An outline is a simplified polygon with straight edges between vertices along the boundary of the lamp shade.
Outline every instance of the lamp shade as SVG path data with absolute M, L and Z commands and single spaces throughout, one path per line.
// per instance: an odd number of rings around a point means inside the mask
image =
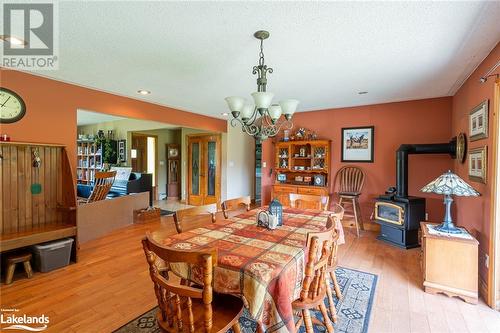
M 244 98 L 236 96 L 229 96 L 231 97 L 226 97 L 225 99 L 231 112 L 240 112 L 244 105 L 246 101 Z
M 249 104 L 245 104 L 241 110 L 241 118 L 243 119 L 247 119 L 251 117 L 253 113 L 255 108 L 254 105 Z
M 288 115 L 293 115 L 295 112 L 299 103 L 299 101 L 295 99 L 287 99 L 285 100 L 279 102 L 279 103 L 281 107 L 283 114 Z
M 257 108 L 262 108 L 266 109 L 271 105 L 274 94 L 269 92 L 254 92 L 252 94 L 255 104 Z
M 422 188 L 421 191 L 423 192 L 439 194 L 447 195 L 466 196 L 478 196 L 481 194 L 478 192 L 457 175 L 449 170 L 443 174 Z
M 269 114 L 272 120 L 278 120 L 280 117 L 282 113 L 282 111 L 280 105 L 276 104 L 273 104 L 268 108 Z

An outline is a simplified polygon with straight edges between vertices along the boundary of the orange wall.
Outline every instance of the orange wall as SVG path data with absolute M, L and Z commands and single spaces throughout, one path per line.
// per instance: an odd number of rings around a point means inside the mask
M 26 104 L 26 115 L 19 121 L 13 124 L 1 124 L 0 133 L 8 134 L 13 141 L 59 143 L 67 146 L 70 160 L 74 169 L 76 166 L 76 143 L 77 133 L 76 116 L 77 108 L 131 118 L 156 121 L 169 124 L 195 128 L 212 131 L 226 132 L 227 128 L 226 121 L 141 101 L 53 80 L 16 71 L 0 68 L 0 85 L 16 92 L 22 97 Z
M 383 193 L 389 186 L 395 186 L 396 176 L 396 167 L 395 152 L 401 144 L 430 143 L 438 143 L 447 142 L 452 138 L 450 121 L 451 117 L 452 97 L 439 98 L 393 103 L 299 113 L 294 116 L 294 130 L 303 127 L 316 131 L 318 137 L 332 140 L 331 155 L 331 168 L 333 176 L 338 169 L 349 163 L 341 163 L 341 127 L 375 126 L 374 163 L 355 163 L 366 172 L 366 179 L 361 200 L 362 210 L 365 221 L 370 218 L 374 205 L 374 198 Z M 409 157 L 409 195 L 428 197 L 427 208 L 430 220 L 438 221 L 442 220 L 444 209 L 442 203 L 442 198 L 436 195 L 425 195 L 418 190 L 452 166 L 452 159 L 447 155 L 415 155 Z M 267 167 L 263 173 L 263 202 L 270 200 L 271 185 L 274 181 L 275 175 L 269 177 L 269 168 L 274 166 L 273 143 L 269 140 L 263 144 L 263 158 L 267 163 Z M 329 192 L 333 192 L 332 185 Z
M 492 143 L 493 111 L 494 77 L 490 77 L 486 83 L 479 83 L 479 78 L 483 75 L 496 63 L 500 60 L 500 43 L 499 43 L 462 86 L 457 92 L 453 98 L 452 127 L 452 133 L 455 135 L 460 132 L 464 132 L 468 134 L 468 117 L 471 110 L 477 105 L 486 99 L 489 99 L 489 128 L 490 130 L 488 138 L 468 143 L 470 148 L 474 148 L 488 145 L 488 155 L 491 156 Z M 487 269 L 484 263 L 484 254 L 489 252 L 489 246 L 491 195 L 491 181 L 484 184 L 468 180 L 468 167 L 467 162 L 463 164 L 455 162 L 454 169 L 457 174 L 468 182 L 481 193 L 481 197 L 477 198 L 456 198 L 455 204 L 457 213 L 455 219 L 459 224 L 477 233 L 480 246 L 480 275 L 486 282 Z M 488 157 L 487 179 L 491 179 L 493 168 L 493 161 Z M 498 68 L 496 73 L 500 73 Z

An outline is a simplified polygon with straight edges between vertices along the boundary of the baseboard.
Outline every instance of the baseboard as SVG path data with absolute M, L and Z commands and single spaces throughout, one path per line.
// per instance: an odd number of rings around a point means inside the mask
M 487 299 L 488 301 L 488 292 L 487 283 L 480 275 L 479 278 L 479 282 L 478 280 L 479 286 L 479 292 L 480 298 L 481 298 L 486 301 Z

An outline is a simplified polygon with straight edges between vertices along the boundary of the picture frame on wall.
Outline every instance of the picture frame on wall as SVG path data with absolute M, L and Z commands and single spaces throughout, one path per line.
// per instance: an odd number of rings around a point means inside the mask
M 468 155 L 469 164 L 468 168 L 469 178 L 472 181 L 478 182 L 486 184 L 487 178 L 486 180 L 487 174 L 487 146 L 483 146 L 478 148 L 470 149 Z
M 488 109 L 489 100 L 487 99 L 478 105 L 470 112 L 469 119 L 469 141 L 475 141 L 489 137 L 488 136 L 488 124 L 489 120 Z
M 365 127 L 356 127 L 342 128 L 341 131 L 342 144 L 341 155 L 341 162 L 365 162 L 372 163 L 374 160 L 374 126 L 367 126 Z
M 118 162 L 126 162 L 126 140 L 118 140 Z

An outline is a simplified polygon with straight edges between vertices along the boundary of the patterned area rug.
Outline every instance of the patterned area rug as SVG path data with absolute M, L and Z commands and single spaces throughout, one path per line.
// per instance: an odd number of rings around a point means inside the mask
M 339 285 L 344 298 L 342 301 L 335 299 L 338 318 L 338 322 L 334 326 L 336 333 L 367 333 L 370 316 L 377 280 L 377 276 L 373 274 L 346 268 L 340 267 L 336 269 L 336 274 Z M 161 332 L 156 323 L 155 315 L 158 308 L 155 308 L 147 312 L 115 331 L 115 333 L 157 333 Z M 242 332 L 247 333 L 252 333 L 256 332 L 257 323 L 251 318 L 249 313 L 245 310 L 240 320 Z M 314 332 L 326 332 L 325 328 L 321 326 L 314 326 Z M 321 314 L 318 310 L 315 314 L 319 318 Z M 299 333 L 305 332 L 303 326 Z

